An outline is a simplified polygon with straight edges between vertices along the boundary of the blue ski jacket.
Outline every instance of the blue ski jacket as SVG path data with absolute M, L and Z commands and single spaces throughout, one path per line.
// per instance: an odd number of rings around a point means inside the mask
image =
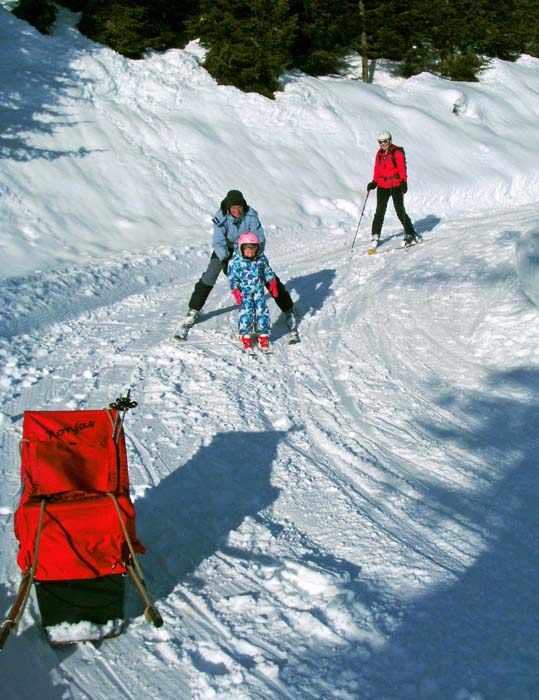
M 253 208 L 249 207 L 240 217 L 235 218 L 228 213 L 223 214 L 220 208 L 217 212 L 213 219 L 214 228 L 212 245 L 216 254 L 221 261 L 227 260 L 237 249 L 237 243 L 239 236 L 247 232 L 253 232 L 258 236 L 260 243 L 260 252 L 264 252 L 265 242 L 265 235 L 257 213 Z

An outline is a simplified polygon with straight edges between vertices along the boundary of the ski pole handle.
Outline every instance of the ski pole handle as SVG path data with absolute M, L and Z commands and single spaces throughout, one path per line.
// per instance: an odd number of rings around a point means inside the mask
M 133 408 L 137 407 L 137 402 L 130 399 L 131 389 L 129 388 L 125 397 L 121 396 L 117 398 L 115 402 L 110 403 L 110 408 L 126 411 Z
M 127 410 L 137 407 L 137 402 L 130 399 L 131 390 L 129 387 L 126 397 L 121 396 L 117 398 L 115 402 L 110 403 L 109 407 L 116 410 L 116 415 L 113 426 L 112 435 L 113 440 L 117 443 L 120 435 L 124 417 Z

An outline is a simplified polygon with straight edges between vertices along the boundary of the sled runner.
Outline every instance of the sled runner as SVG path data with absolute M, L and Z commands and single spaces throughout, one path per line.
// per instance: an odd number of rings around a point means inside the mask
M 34 582 L 40 614 L 50 641 L 56 641 L 50 633 L 54 626 L 67 624 L 86 629 L 79 634 L 88 640 L 88 627 L 94 639 L 119 634 L 124 616 L 124 575 L 129 574 L 145 604 L 145 619 L 158 627 L 164 623 L 150 599 L 136 554 L 146 552 L 136 536 L 134 508 L 129 493 L 129 477 L 123 423 L 125 412 L 137 404 L 129 399 L 129 391 L 126 397 L 121 397 L 107 409 L 76 411 L 28 411 L 24 413 L 21 447 L 21 472 L 22 494 L 14 519 L 15 535 L 20 545 L 17 559 L 22 575 L 18 596 L 0 631 L 0 649 L 21 618 Z M 62 643 L 77 641 L 64 632 Z

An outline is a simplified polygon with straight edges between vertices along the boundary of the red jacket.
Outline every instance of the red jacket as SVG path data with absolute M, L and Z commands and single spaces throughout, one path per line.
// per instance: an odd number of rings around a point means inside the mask
M 386 153 L 381 149 L 376 153 L 373 179 L 379 187 L 386 189 L 399 186 L 403 182 L 407 182 L 407 174 L 405 157 L 403 151 L 394 145 L 391 145 Z

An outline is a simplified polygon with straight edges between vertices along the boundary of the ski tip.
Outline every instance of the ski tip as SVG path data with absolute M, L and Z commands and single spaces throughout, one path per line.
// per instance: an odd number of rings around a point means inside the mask
M 368 250 L 368 254 L 371 255 L 375 254 L 376 253 L 376 249 L 374 248 L 372 248 Z

